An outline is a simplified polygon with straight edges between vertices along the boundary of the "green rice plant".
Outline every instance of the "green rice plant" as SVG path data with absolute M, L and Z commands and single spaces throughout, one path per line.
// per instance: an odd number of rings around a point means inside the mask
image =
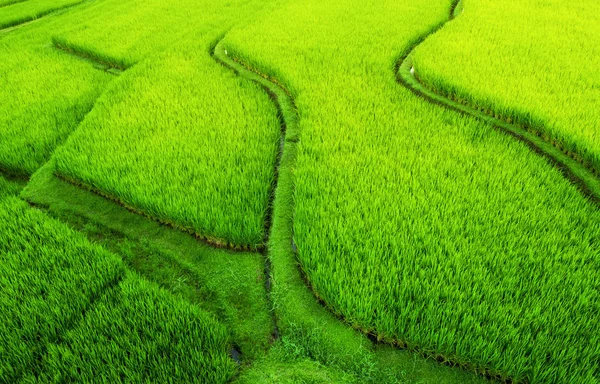
M 26 1 L 29 1 L 27 0 L 0 0 L 0 7 L 3 7 L 14 4 Z
M 280 133 L 276 110 L 267 96 L 256 85 L 242 82 L 212 59 L 209 54 L 210 46 L 229 26 L 269 7 L 270 3 L 241 2 L 237 5 L 209 2 L 201 6 L 195 2 L 178 2 L 177 6 L 162 2 L 107 1 L 77 13 L 87 21 L 78 27 L 54 35 L 54 44 L 127 68 L 147 57 L 153 58 L 140 63 L 119 85 L 107 92 L 73 138 L 57 156 L 57 171 L 65 178 L 88 187 L 118 201 L 131 209 L 192 233 L 219 246 L 252 249 L 262 248 L 265 235 L 264 229 L 272 186 Z M 147 19 L 156 19 L 158 23 L 148 23 Z
M 417 39 L 446 20 L 450 2 L 343 2 L 305 0 L 291 3 L 250 25 L 232 29 L 222 44 L 230 56 L 255 65 L 260 71 L 284 84 L 295 98 L 300 117 L 300 135 L 296 164 L 292 171 L 295 178 L 294 237 L 301 265 L 316 295 L 351 325 L 381 340 L 493 376 L 516 381 L 589 383 L 600 380 L 597 363 L 600 325 L 595 315 L 600 307 L 598 268 L 600 256 L 595 241 L 600 234 L 600 213 L 560 172 L 524 145 L 482 123 L 420 100 L 395 82 L 394 66 L 397 60 Z
M 25 182 L 18 180 L 11 180 L 4 177 L 0 174 L 0 202 L 7 198 L 11 196 L 17 196 L 23 187 Z
M 51 346 L 44 362 L 44 370 L 40 376 L 41 382 L 140 382 L 181 382 L 224 383 L 230 380 L 236 369 L 234 361 L 227 354 L 227 330 L 210 315 L 195 306 L 173 296 L 155 285 L 131 274 L 115 288 L 108 293 L 86 313 L 80 323 L 61 337 L 60 343 Z
M 431 382 L 468 384 L 484 382 L 482 378 L 472 372 L 445 367 L 435 362 L 405 351 L 374 345 L 362 334 L 346 326 L 316 301 L 299 272 L 293 244 L 294 173 L 299 135 L 298 112 L 289 91 L 282 86 L 278 80 L 259 71 L 249 62 L 242 62 L 235 57 L 229 56 L 222 41 L 215 46 L 215 58 L 243 77 L 259 84 L 272 94 L 285 123 L 285 134 L 278 169 L 278 179 L 273 204 L 272 222 L 270 230 L 267 256 L 270 263 L 271 289 L 269 294 L 278 327 L 279 338 L 265 359 L 258 362 L 239 377 L 239 381 L 276 382 L 323 380 L 333 382 L 353 381 L 363 383 L 416 383 Z M 330 372 L 322 372 L 321 365 L 328 367 Z M 349 375 L 338 376 L 342 371 Z M 299 370 L 304 370 L 306 374 L 300 374 Z
M 73 23 L 72 28 L 56 31 L 53 36 L 54 43 L 63 46 L 67 46 L 101 60 L 117 63 L 122 67 L 128 68 L 147 58 L 165 50 L 184 40 L 206 41 L 207 36 L 211 39 L 238 24 L 289 0 L 247 1 L 242 0 L 226 1 L 198 0 L 144 0 L 104 0 L 79 12 L 77 17 L 84 21 Z M 198 48 L 189 46 L 189 54 Z
M 31 0 L 20 2 L 10 1 L 8 2 L 0 3 L 0 30 L 37 19 L 55 11 L 73 6 L 81 3 L 85 0 Z
M 112 252 L 122 257 L 126 266 L 148 280 L 155 282 L 163 288 L 213 314 L 227 327 L 231 342 L 237 346 L 243 362 L 250 361 L 267 350 L 272 340 L 273 324 L 269 303 L 265 294 L 264 257 L 258 253 L 237 252 L 211 247 L 176 229 L 168 227 L 130 211 L 100 196 L 54 177 L 53 166 L 50 162 L 34 174 L 20 196 L 30 203 L 42 207 L 47 214 L 66 223 Z
M 39 167 L 83 118 L 110 80 L 107 74 L 91 70 L 87 63 L 41 43 L 55 34 L 54 45 L 82 56 L 107 61 L 106 56 L 93 54 L 86 48 L 66 44 L 60 37 L 64 30 L 98 32 L 102 45 L 99 49 L 110 53 L 110 47 L 122 46 L 133 52 L 139 46 L 141 54 L 130 54 L 128 66 L 171 45 L 177 46 L 156 60 L 146 62 L 106 95 L 104 101 L 82 126 L 79 140 L 82 146 L 70 146 L 70 154 L 58 159 L 58 170 L 64 175 L 112 197 L 138 211 L 197 234 L 218 244 L 249 248 L 261 248 L 279 138 L 279 124 L 276 111 L 266 95 L 253 84 L 243 84 L 209 57 L 209 46 L 227 26 L 262 9 L 269 3 L 254 6 L 245 2 L 235 9 L 220 3 L 200 9 L 196 3 L 176 7 L 173 18 L 158 17 L 156 11 L 163 15 L 164 7 L 157 3 L 128 2 L 119 12 L 140 25 L 135 29 L 122 18 L 116 18 L 109 29 L 104 18 L 112 19 L 113 1 L 87 4 L 42 25 L 13 32 L 0 41 L 6 46 L 4 55 L 12 57 L 5 63 L 7 75 L 2 92 L 6 91 L 6 120 L 0 124 L 8 139 L 0 144 L 0 164 L 9 170 L 27 174 Z M 138 17 L 136 11 L 171 24 L 159 26 L 164 35 L 143 29 L 153 25 L 147 19 Z M 101 33 L 106 30 L 112 31 L 111 40 Z M 126 36 L 131 36 L 130 45 L 122 41 Z M 18 79 L 27 77 L 25 88 Z M 103 126 L 102 133 L 95 131 L 98 124 Z M 111 65 L 122 66 L 116 58 Z M 186 34 L 186 42 L 180 42 L 182 34 Z M 157 37 L 164 43 L 155 45 Z M 182 23 L 183 16 L 192 18 Z M 196 29 L 191 37 L 190 28 Z
M 69 27 L 61 22 L 62 16 L 47 19 L 0 36 L 0 73 L 0 133 L 0 169 L 5 169 L 17 174 L 29 175 L 47 161 L 55 148 L 63 142 L 92 107 L 95 100 L 104 88 L 114 77 L 106 73 L 94 69 L 90 63 L 75 58 L 48 45 L 51 31 Z
M 461 102 L 466 103 L 507 120 L 523 124 L 594 170 L 600 173 L 600 136 L 598 132 L 600 121 L 598 84 L 600 84 L 600 44 L 597 37 L 600 26 L 600 3 L 592 0 L 581 0 L 576 2 L 529 0 L 502 2 L 487 0 L 463 0 L 463 10 L 458 17 L 416 49 L 414 57 L 415 74 L 427 87 Z
M 48 218 L 42 213 L 29 207 L 25 203 L 13 197 L 0 202 L 0 317 L 0 381 L 13 382 L 25 372 L 37 372 L 39 363 L 48 343 L 55 342 L 61 333 L 75 322 L 83 311 L 109 287 L 119 280 L 123 272 L 123 267 L 119 258 L 99 247 L 91 244 L 84 237 L 57 221 Z
M 275 108 L 269 98 L 258 86 L 241 80 L 209 56 L 210 43 L 215 38 L 209 36 L 197 41 L 187 42 L 161 55 L 155 60 L 139 64 L 132 72 L 104 94 L 79 128 L 55 154 L 57 170 L 62 176 L 97 190 L 144 214 L 196 234 L 216 244 L 255 249 L 263 246 L 264 230 L 280 137 L 280 125 Z

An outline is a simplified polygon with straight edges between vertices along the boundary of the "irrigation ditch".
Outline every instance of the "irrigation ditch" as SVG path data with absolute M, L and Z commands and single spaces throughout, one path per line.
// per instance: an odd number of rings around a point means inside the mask
M 274 172 L 274 180 L 270 187 L 267 213 L 264 224 L 264 240 L 265 248 L 261 250 L 265 263 L 265 287 L 268 299 L 272 307 L 271 311 L 273 323 L 273 340 L 279 339 L 280 333 L 271 295 L 272 285 L 272 262 L 270 258 L 268 245 L 272 233 L 278 230 L 274 226 L 279 222 L 274 220 L 276 206 L 282 202 L 281 191 L 278 191 L 283 159 L 289 162 L 288 157 L 284 158 L 285 148 L 290 145 L 296 146 L 297 138 L 293 142 L 289 140 L 288 133 L 297 131 L 297 116 L 295 104 L 289 92 L 279 84 L 269 81 L 267 77 L 228 56 L 227 50 L 222 45 L 225 34 L 210 46 L 210 54 L 216 62 L 240 76 L 256 83 L 267 93 L 277 108 L 280 125 L 280 139 Z M 293 190 L 289 190 L 289 196 L 285 196 L 285 200 L 292 200 Z M 291 121 L 285 118 L 291 113 L 296 117 Z M 290 171 L 289 166 L 293 166 L 292 162 L 284 171 Z M 291 248 L 292 239 L 289 239 Z M 292 129 L 287 128 L 292 124 Z

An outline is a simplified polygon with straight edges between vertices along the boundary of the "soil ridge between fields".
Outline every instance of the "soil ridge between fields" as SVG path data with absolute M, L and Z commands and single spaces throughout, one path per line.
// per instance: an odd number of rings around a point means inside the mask
M 80 60 L 86 61 L 92 64 L 94 68 L 115 76 L 119 75 L 129 68 L 118 63 L 117 62 L 105 60 L 81 50 L 53 39 L 52 45 L 55 49 Z
M 117 197 L 100 189 L 76 179 L 55 171 L 54 176 L 61 180 L 78 187 L 87 190 L 113 202 L 121 206 L 129 211 L 159 223 L 189 234 L 210 247 L 220 249 L 224 249 L 235 252 L 261 251 L 264 247 L 253 247 L 246 245 L 235 245 L 224 239 L 204 235 L 192 229 L 169 220 L 159 218 L 149 214 L 142 210 L 126 203 Z

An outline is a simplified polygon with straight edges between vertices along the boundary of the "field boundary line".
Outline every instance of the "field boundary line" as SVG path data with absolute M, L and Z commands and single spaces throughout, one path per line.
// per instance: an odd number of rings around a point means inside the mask
M 34 372 L 28 372 L 34 374 L 37 380 L 43 369 L 42 363 L 48 352 L 49 345 L 59 345 L 64 342 L 63 339 L 64 335 L 75 328 L 95 306 L 99 301 L 111 293 L 112 290 L 117 288 L 122 281 L 126 278 L 127 272 L 124 263 L 119 260 L 121 268 L 120 272 L 113 278 L 109 280 L 96 292 L 89 297 L 89 301 L 80 313 L 76 313 L 69 317 L 65 323 L 64 327 L 56 332 L 55 336 L 48 340 L 48 343 L 44 344 L 38 353 L 36 353 L 36 361 L 34 367 Z M 46 214 L 43 210 L 33 204 L 27 202 L 28 206 L 32 209 Z M 15 381 L 21 381 L 27 372 L 21 372 L 17 376 Z
M 4 167 L 0 164 L 0 176 L 6 179 L 6 180 L 13 181 L 21 183 L 26 183 L 29 181 L 30 175 L 21 172 L 15 171 L 9 169 Z
M 338 320 L 350 328 L 365 336 L 375 345 L 379 344 L 388 345 L 401 350 L 405 350 L 418 355 L 424 358 L 433 360 L 447 367 L 461 369 L 465 371 L 473 372 L 489 380 L 498 381 L 507 384 L 517 383 L 511 378 L 504 375 L 499 371 L 491 369 L 487 367 L 473 364 L 465 361 L 458 355 L 449 355 L 435 352 L 431 350 L 426 350 L 417 343 L 413 343 L 406 339 L 392 338 L 382 338 L 376 332 L 362 328 L 352 323 L 340 312 L 331 307 L 319 294 L 312 285 L 308 276 L 300 264 L 298 265 L 303 282 L 314 296 L 318 303 Z
M 415 49 L 429 37 L 437 32 L 447 23 L 455 19 L 462 10 L 462 0 L 453 0 L 447 20 L 421 36 L 395 61 L 394 70 L 396 81 L 417 96 L 431 103 L 459 113 L 465 116 L 473 117 L 487 124 L 496 130 L 510 136 L 526 145 L 536 154 L 544 158 L 554 167 L 560 171 L 565 178 L 578 188 L 578 189 L 587 199 L 600 208 L 600 174 L 593 168 L 586 166 L 580 156 L 572 152 L 563 149 L 561 144 L 553 140 L 544 138 L 544 134 L 530 127 L 500 117 L 492 111 L 486 113 L 478 109 L 475 105 L 459 103 L 446 96 L 432 90 L 420 81 L 412 62 L 412 55 Z
M 265 287 L 269 302 L 273 305 L 272 292 L 273 279 L 272 272 L 274 268 L 269 246 L 273 234 L 277 231 L 277 227 L 280 223 L 278 216 L 278 207 L 288 202 L 281 203 L 282 188 L 280 188 L 282 179 L 289 185 L 291 168 L 295 162 L 295 156 L 290 157 L 290 152 L 295 149 L 298 139 L 298 117 L 295 103 L 290 93 L 282 84 L 235 58 L 228 55 L 227 51 L 223 46 L 224 34 L 210 49 L 211 55 L 218 63 L 242 77 L 259 85 L 268 95 L 276 107 L 280 124 L 280 139 L 274 172 L 273 182 L 270 187 L 268 208 L 264 224 L 265 232 L 264 239 L 265 247 L 262 252 L 265 258 Z M 278 339 L 280 335 L 278 321 L 274 307 L 271 311 L 274 325 L 273 340 Z M 285 198 L 292 202 L 291 210 L 293 210 L 293 199 Z M 293 241 L 290 237 L 289 243 L 291 249 Z
M 71 56 L 77 59 L 91 63 L 95 69 L 101 70 L 107 73 L 112 75 L 119 76 L 129 68 L 117 63 L 106 60 L 102 60 L 95 56 L 79 50 L 75 48 L 59 42 L 52 38 L 52 47 L 56 50 Z
M 191 235 L 198 240 L 213 248 L 224 249 L 237 252 L 261 251 L 264 247 L 252 247 L 248 245 L 235 245 L 230 243 L 226 240 L 201 234 L 188 227 L 186 227 L 171 221 L 155 217 L 138 208 L 126 203 L 117 197 L 81 181 L 58 172 L 54 170 L 54 176 L 63 181 L 96 194 L 121 206 L 129 211 L 161 224 L 174 228 L 180 231 Z

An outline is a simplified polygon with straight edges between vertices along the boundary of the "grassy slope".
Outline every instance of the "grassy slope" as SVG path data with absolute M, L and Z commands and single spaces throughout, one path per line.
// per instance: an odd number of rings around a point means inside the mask
M 123 281 L 124 269 L 120 259 L 73 230 L 14 197 L 23 184 L 17 180 L 8 180 L 0 176 L 0 270 L 0 310 L 2 321 L 0 325 L 0 382 L 16 382 L 19 378 L 24 382 L 91 381 L 100 378 L 111 381 L 126 377 L 133 381 L 198 380 L 217 383 L 230 380 L 235 370 L 234 362 L 227 355 L 230 340 L 225 326 L 217 322 L 210 313 L 129 273 Z
M 571 2 L 532 0 L 505 3 L 486 0 L 464 0 L 464 12 L 456 20 L 417 49 L 414 57 L 416 72 L 422 81 L 435 90 L 491 111 L 505 118 L 524 123 L 583 160 L 598 171 L 600 167 L 600 113 L 596 107 L 600 101 L 599 83 L 600 45 L 596 37 L 600 24 L 600 4 L 592 0 Z
M 3 101 L 0 105 L 0 169 L 6 169 L 19 174 L 31 174 L 47 160 L 52 152 L 74 129 L 92 107 L 95 100 L 113 77 L 93 68 L 89 62 L 78 60 L 49 46 L 51 32 L 68 26 L 61 23 L 61 16 L 47 19 L 10 32 L 0 36 L 0 71 L 3 75 L 0 79 L 0 97 Z
M 411 348 L 506 377 L 536 381 L 567 379 L 581 382 L 597 376 L 593 363 L 598 325 L 590 315 L 600 304 L 594 272 L 599 260 L 592 241 L 598 234 L 598 212 L 560 174 L 523 146 L 479 123 L 426 104 L 395 84 L 392 68 L 400 51 L 447 14 L 448 2 L 413 4 L 386 4 L 372 9 L 361 4 L 361 13 L 355 12 L 356 3 L 343 4 L 305 1 L 291 5 L 248 28 L 231 31 L 224 42 L 229 51 L 290 86 L 300 112 L 301 139 L 295 173 L 297 178 L 295 234 L 301 262 L 318 294 L 337 312 L 355 326 L 386 340 L 399 340 Z
M 0 280 L 0 311 L 2 318 L 0 325 L 0 382 L 56 382 L 61 380 L 90 381 L 100 379 L 112 381 L 127 378 L 134 381 L 197 380 L 214 383 L 229 381 L 236 370 L 227 353 L 230 341 L 227 329 L 208 312 L 130 273 L 123 280 L 124 268 L 120 259 L 73 230 L 14 197 L 23 185 L 20 181 L 0 177 L 0 268 L 2 272 Z

